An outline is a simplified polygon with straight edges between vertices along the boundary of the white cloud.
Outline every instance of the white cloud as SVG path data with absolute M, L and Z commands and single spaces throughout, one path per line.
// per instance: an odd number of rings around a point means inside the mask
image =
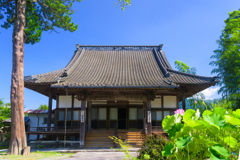
M 218 87 L 214 88 L 208 88 L 202 91 L 202 92 L 204 95 L 206 100 L 211 100 L 215 98 L 211 97 L 216 93 L 217 93 L 217 92 L 220 88 L 221 87 Z

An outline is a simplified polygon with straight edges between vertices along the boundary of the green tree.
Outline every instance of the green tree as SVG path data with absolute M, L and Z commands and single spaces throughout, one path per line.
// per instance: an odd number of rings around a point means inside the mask
M 204 110 L 209 109 L 209 104 L 205 102 L 205 95 L 204 97 L 203 93 L 199 93 L 195 94 L 189 98 L 189 101 L 191 108 L 195 109 L 199 109 L 202 114 Z M 190 67 L 185 63 L 177 60 L 173 63 L 175 64 L 175 68 L 179 71 L 186 73 L 193 74 L 195 75 L 197 71 L 195 67 Z
M 44 105 L 39 105 L 41 106 L 37 109 L 42 110 L 48 110 L 48 107 L 45 103 Z
M 221 86 L 221 87 L 218 93 L 221 94 L 223 98 L 227 98 L 228 100 L 232 102 L 233 108 L 240 108 L 240 53 L 240 10 L 236 10 L 234 11 L 229 13 L 229 18 L 224 21 L 225 23 L 225 27 L 222 31 L 222 33 L 218 41 L 217 40 L 218 48 L 219 49 L 214 50 L 214 54 L 211 57 L 211 59 L 215 59 L 209 64 L 215 67 L 212 71 L 212 73 L 217 74 L 219 80 L 218 85 Z
M 7 119 L 11 118 L 11 108 L 8 106 L 12 106 L 8 103 L 5 103 L 4 105 L 3 99 L 0 99 L 0 128 L 4 126 L 3 125 L 2 122 Z
M 12 119 L 11 128 L 11 138 L 9 146 L 8 154 L 14 154 L 18 155 L 22 154 L 27 150 L 24 150 L 26 146 L 26 139 L 24 121 L 24 54 L 24 43 L 33 44 L 40 41 L 41 37 L 43 31 L 55 31 L 56 27 L 72 32 L 76 30 L 78 26 L 73 23 L 71 15 L 75 12 L 71 9 L 74 1 L 80 2 L 82 0 L 0 0 L 0 19 L 5 20 L 3 25 L 0 26 L 7 29 L 13 26 L 13 31 L 12 38 L 13 46 L 12 59 L 13 65 L 12 69 L 11 90 L 11 106 L 12 110 L 11 115 Z M 126 5 L 130 5 L 131 0 L 119 0 L 117 4 L 121 5 L 122 9 L 124 9 Z M 30 154 L 26 152 L 25 154 Z
M 194 74 L 195 75 L 197 71 L 195 67 L 190 68 L 187 64 L 181 61 L 176 60 L 174 63 L 175 64 L 175 68 L 179 71 L 191 74 Z

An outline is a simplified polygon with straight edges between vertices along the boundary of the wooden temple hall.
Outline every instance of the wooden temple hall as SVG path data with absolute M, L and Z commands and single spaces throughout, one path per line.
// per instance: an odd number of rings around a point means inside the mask
M 58 141 L 62 141 L 66 130 L 66 137 L 67 141 L 75 142 L 84 147 L 111 147 L 114 143 L 107 137 L 114 135 L 122 139 L 126 139 L 132 143 L 139 143 L 141 135 L 148 134 L 158 131 L 161 133 L 161 125 L 162 121 L 165 116 L 174 114 L 174 111 L 179 108 L 179 102 L 182 101 L 182 106 L 185 110 L 185 98 L 190 96 L 216 84 L 216 77 L 206 77 L 184 73 L 174 70 L 170 65 L 165 54 L 162 50 L 163 45 L 155 46 L 96 46 L 76 45 L 77 49 L 74 53 L 72 58 L 65 68 L 42 74 L 29 76 L 25 76 L 25 87 L 49 97 L 48 123 L 48 127 L 35 130 L 31 128 L 36 126 L 30 126 L 30 129 L 26 134 L 47 135 Z M 52 111 L 52 99 L 56 99 L 56 109 Z M 51 123 L 52 113 L 54 113 L 54 127 L 51 127 Z

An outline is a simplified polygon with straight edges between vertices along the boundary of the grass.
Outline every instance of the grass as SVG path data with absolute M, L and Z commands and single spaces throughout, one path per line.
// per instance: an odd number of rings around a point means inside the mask
M 31 152 L 30 156 L 13 155 L 6 155 L 7 152 L 0 152 L 0 160 L 12 160 L 10 159 L 19 160 L 23 160 L 21 159 L 28 160 L 32 160 L 49 159 L 54 160 L 59 159 L 68 158 L 74 154 L 75 153 L 67 153 L 51 152 L 42 152 L 39 151 L 35 152 Z

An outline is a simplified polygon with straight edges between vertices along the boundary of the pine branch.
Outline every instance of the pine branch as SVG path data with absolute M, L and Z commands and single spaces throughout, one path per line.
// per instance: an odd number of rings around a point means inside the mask
M 1 7 L 15 0 L 8 0 L 8 1 L 0 5 L 0 7 Z

